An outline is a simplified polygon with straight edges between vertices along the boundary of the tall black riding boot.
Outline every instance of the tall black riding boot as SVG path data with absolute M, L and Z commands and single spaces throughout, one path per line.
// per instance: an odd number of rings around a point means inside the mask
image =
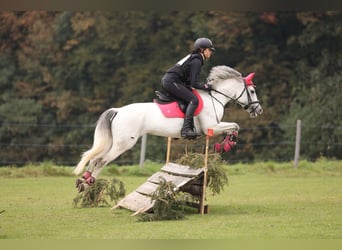
M 191 102 L 190 102 L 187 107 L 185 115 L 184 122 L 183 126 L 181 130 L 181 136 L 184 138 L 191 139 L 195 139 L 195 138 L 200 135 L 195 132 L 197 131 L 194 131 L 194 126 L 193 117 L 195 110 L 198 107 Z

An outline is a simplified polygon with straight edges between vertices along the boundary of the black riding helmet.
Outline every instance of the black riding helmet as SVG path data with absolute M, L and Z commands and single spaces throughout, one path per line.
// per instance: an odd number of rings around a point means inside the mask
M 207 38 L 203 37 L 204 38 L 199 38 L 195 41 L 194 45 L 194 49 L 195 51 L 199 49 L 202 49 L 209 48 L 213 51 L 215 51 L 215 47 L 214 49 L 213 44 L 211 40 Z

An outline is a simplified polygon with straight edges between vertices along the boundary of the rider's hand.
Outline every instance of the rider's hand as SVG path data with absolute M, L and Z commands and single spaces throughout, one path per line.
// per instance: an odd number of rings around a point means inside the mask
M 204 90 L 208 90 L 209 91 L 213 89 L 211 85 L 209 84 L 203 84 L 203 88 Z

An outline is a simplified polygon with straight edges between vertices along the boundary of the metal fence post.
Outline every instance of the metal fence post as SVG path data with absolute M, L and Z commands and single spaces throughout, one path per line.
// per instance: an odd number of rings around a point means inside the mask
M 145 160 L 146 150 L 146 146 L 147 136 L 145 133 L 143 136 L 142 134 L 141 148 L 140 155 L 140 159 L 139 164 L 140 168 L 143 168 Z

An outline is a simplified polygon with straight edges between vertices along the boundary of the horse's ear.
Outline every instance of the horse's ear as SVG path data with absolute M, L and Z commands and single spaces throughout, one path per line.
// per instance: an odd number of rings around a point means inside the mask
M 246 83 L 247 86 L 251 86 L 256 87 L 253 82 L 252 80 L 255 74 L 253 71 L 252 73 L 248 74 L 244 79 Z

